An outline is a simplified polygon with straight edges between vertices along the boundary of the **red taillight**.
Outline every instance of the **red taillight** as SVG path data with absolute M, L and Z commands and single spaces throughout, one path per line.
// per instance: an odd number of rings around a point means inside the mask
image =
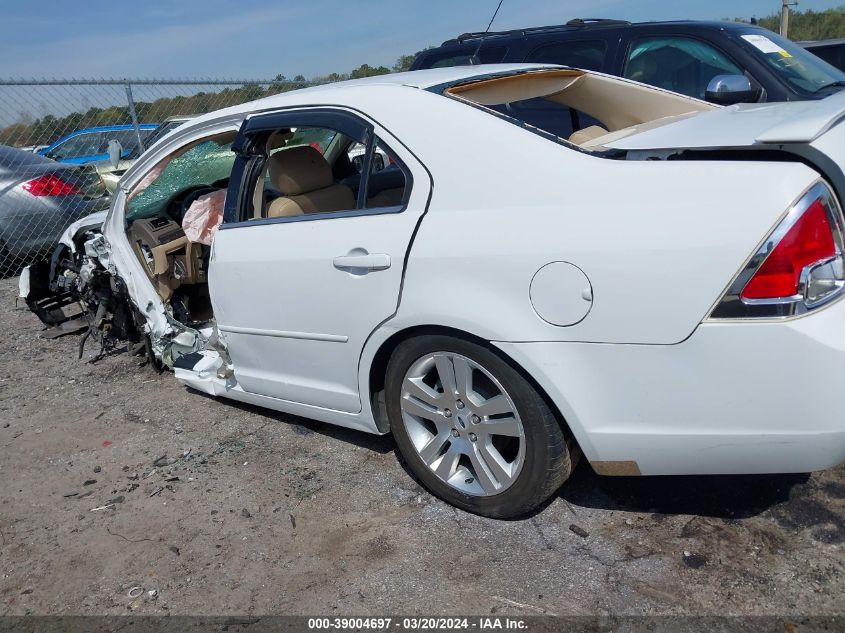
M 61 196 L 78 194 L 79 190 L 76 186 L 63 180 L 54 174 L 47 174 L 29 181 L 23 184 L 22 188 L 34 196 Z
M 836 253 L 832 230 L 827 214 L 821 200 L 817 199 L 810 205 L 769 254 L 763 263 L 741 292 L 742 299 L 770 299 L 796 296 L 799 292 L 799 282 L 801 274 L 806 266 L 834 257 Z

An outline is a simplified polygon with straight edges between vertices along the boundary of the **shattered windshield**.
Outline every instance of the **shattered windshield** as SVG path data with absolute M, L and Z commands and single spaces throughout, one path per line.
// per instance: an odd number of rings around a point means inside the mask
M 212 139 L 197 144 L 181 154 L 175 154 L 165 158 L 153 167 L 130 193 L 127 205 L 126 220 L 130 221 L 159 215 L 164 211 L 167 204 L 176 194 L 189 188 L 204 185 L 210 185 L 228 178 L 231 172 L 235 156 L 231 149 L 231 142 L 220 144 Z
M 751 30 L 739 33 L 740 44 L 775 71 L 777 75 L 796 91 L 807 94 L 813 94 L 828 87 L 832 88 L 845 83 L 845 74 L 803 48 L 774 33 L 760 30 Z

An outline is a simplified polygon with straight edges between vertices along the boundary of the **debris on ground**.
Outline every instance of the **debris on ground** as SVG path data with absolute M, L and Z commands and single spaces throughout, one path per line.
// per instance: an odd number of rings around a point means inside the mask
M 152 463 L 154 467 L 158 468 L 167 466 L 172 464 L 176 460 L 169 460 L 166 453 L 155 460 Z
M 9 312 L 16 289 L 12 279 L 0 282 L 0 320 L 6 327 L 0 341 L 0 424 L 12 423 L 0 436 L 0 549 L 3 615 L 143 616 L 206 613 L 237 617 L 270 613 L 346 615 L 407 612 L 409 595 L 420 598 L 415 611 L 433 614 L 454 610 L 457 586 L 466 611 L 519 617 L 552 613 L 579 615 L 768 615 L 801 621 L 800 614 L 841 615 L 845 593 L 845 464 L 809 475 L 608 478 L 596 476 L 583 460 L 554 500 L 527 520 L 495 521 L 461 511 L 418 489 L 396 456 L 394 440 L 201 395 L 137 365 L 127 354 L 108 355 L 96 365 L 74 362 L 77 339 L 40 340 L 41 323 L 28 312 Z M 81 397 L 70 399 L 58 387 L 67 383 L 69 367 L 86 386 Z M 96 464 L 102 468 L 97 485 L 82 486 Z M 141 425 L 124 416 L 147 411 L 151 421 Z M 165 454 L 176 463 L 156 468 L 151 462 Z M 584 538 L 569 529 L 571 523 L 590 533 Z M 454 564 L 435 564 L 452 551 Z M 168 494 L 165 484 L 178 487 L 178 494 Z M 105 435 L 112 447 L 100 449 Z
M 569 529 L 571 531 L 575 534 L 583 538 L 587 538 L 589 536 L 589 532 L 588 532 L 579 526 L 575 524 L 570 524 Z
M 683 551 L 683 561 L 685 565 L 693 569 L 698 569 L 704 566 L 708 562 L 705 556 L 698 554 L 692 553 L 688 551 Z

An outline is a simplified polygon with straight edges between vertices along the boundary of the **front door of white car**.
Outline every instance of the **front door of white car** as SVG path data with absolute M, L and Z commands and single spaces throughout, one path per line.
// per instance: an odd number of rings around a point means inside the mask
M 352 413 L 361 411 L 358 375 L 359 361 L 364 344 L 373 331 L 397 311 L 406 255 L 421 216 L 425 213 L 431 185 L 428 173 L 396 139 L 372 122 L 343 109 L 319 108 L 264 114 L 250 118 L 244 124 L 234 146 L 239 153 L 229 186 L 225 219 L 214 239 L 209 274 L 210 290 L 216 321 L 230 351 L 236 380 L 244 390 L 283 400 Z M 328 162 L 346 157 L 341 144 L 345 138 L 360 142 L 369 148 L 357 195 L 349 195 L 351 208 L 326 212 L 306 208 L 305 214 L 273 218 L 267 209 L 256 211 L 254 193 L 267 172 L 269 140 L 293 128 L 298 136 L 309 129 L 335 130 L 339 137 L 327 147 L 319 147 Z M 378 146 L 387 146 L 398 160 L 391 167 L 402 172 L 391 176 L 404 181 L 404 193 L 389 204 L 375 196 L 367 197 L 368 168 Z M 334 197 L 339 178 L 334 173 L 327 188 L 310 175 L 276 174 L 271 167 L 268 174 L 280 181 L 287 198 L 282 207 Z M 295 150 L 318 163 L 319 154 L 302 147 L 281 149 L 280 153 Z

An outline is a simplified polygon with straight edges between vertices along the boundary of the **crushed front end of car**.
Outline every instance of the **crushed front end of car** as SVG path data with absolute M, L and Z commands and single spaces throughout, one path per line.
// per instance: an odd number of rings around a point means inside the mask
M 101 226 L 106 213 L 98 213 L 82 219 L 69 228 L 63 236 L 49 261 L 41 261 L 27 267 L 22 271 L 19 282 L 19 297 L 24 300 L 29 308 L 48 328 L 43 335 L 48 338 L 81 332 L 78 355 L 81 359 L 88 342 L 95 342 L 99 348 L 93 360 L 98 359 L 125 341 L 129 350 L 139 354 L 145 352 L 154 361 L 149 339 L 144 336 L 144 320 L 131 302 L 124 281 L 109 267 L 109 248 L 101 232 Z

